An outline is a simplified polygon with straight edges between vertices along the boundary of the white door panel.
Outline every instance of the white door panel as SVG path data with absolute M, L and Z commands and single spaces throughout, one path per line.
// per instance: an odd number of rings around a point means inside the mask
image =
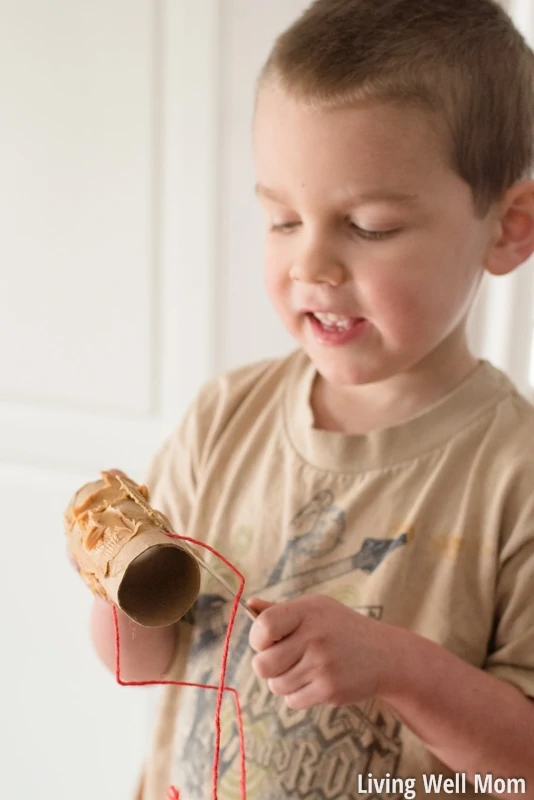
M 0 31 L 2 105 L 0 218 L 2 222 L 2 261 L 8 277 L 0 298 L 0 340 L 9 342 L 15 327 L 18 331 L 16 346 L 5 348 L 0 376 L 0 397 L 33 402 L 84 404 L 97 411 L 112 409 L 142 414 L 150 409 L 150 360 L 154 302 L 153 203 L 154 160 L 152 30 L 150 4 L 140 0 L 118 0 L 86 4 L 79 2 L 23 0 L 17 3 L 4 2 Z
M 200 384 L 212 374 L 215 332 L 212 278 L 214 254 L 216 97 L 219 34 L 217 5 L 209 0 L 96 0 L 88 4 L 85 0 L 0 0 L 0 171 L 3 179 L 0 200 L 0 507 L 2 511 L 5 570 L 0 586 L 4 626 L 2 669 L 2 796 L 26 800 L 39 796 L 65 800 L 130 800 L 140 773 L 155 702 L 154 690 L 118 687 L 93 654 L 87 629 L 91 595 L 66 560 L 62 514 L 74 490 L 104 468 L 121 467 L 140 480 L 161 440 L 178 421 Z

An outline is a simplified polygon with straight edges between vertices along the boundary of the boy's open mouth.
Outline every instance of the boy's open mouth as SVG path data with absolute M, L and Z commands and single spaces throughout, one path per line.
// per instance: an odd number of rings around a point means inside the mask
M 333 313 L 325 313 L 315 312 L 311 314 L 322 326 L 325 330 L 332 331 L 350 331 L 358 322 L 362 321 L 362 318 L 358 318 L 335 314 Z
M 352 341 L 365 331 L 368 326 L 368 322 L 365 318 L 340 315 L 329 312 L 309 312 L 305 315 L 309 321 L 311 329 L 315 336 L 321 344 L 332 345 L 341 345 Z

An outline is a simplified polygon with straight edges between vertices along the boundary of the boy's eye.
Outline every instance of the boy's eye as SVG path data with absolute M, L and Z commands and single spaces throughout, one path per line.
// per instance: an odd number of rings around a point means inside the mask
M 300 223 L 296 221 L 292 222 L 282 223 L 273 223 L 271 226 L 271 230 L 276 232 L 287 233 L 295 229 Z
M 354 223 L 350 221 L 350 226 L 353 231 L 360 237 L 364 239 L 371 240 L 382 240 L 387 238 L 397 232 L 397 229 L 388 230 L 382 231 L 378 231 L 370 230 L 362 228 Z

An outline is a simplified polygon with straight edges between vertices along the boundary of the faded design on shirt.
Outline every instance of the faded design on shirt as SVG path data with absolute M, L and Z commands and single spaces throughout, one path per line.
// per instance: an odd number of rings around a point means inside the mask
M 396 774 L 401 753 L 400 722 L 380 704 L 372 700 L 356 706 L 338 708 L 323 706 L 299 712 L 288 709 L 283 698 L 272 695 L 265 681 L 258 680 L 250 664 L 252 653 L 248 643 L 250 624 L 243 615 L 239 615 L 230 650 L 226 685 L 238 687 L 245 728 L 248 800 L 273 800 L 305 798 L 311 800 L 357 799 L 357 775 L 370 772 L 376 777 Z M 268 578 L 263 591 L 276 587 L 277 598 L 290 598 L 310 589 L 319 591 L 326 582 L 348 578 L 355 569 L 371 575 L 390 553 L 408 542 L 405 533 L 394 539 L 367 538 L 355 554 L 335 560 L 335 552 L 345 535 L 345 514 L 335 503 L 331 491 L 321 491 L 294 516 L 287 546 Z M 194 715 L 178 760 L 180 785 L 188 800 L 203 800 L 209 792 L 214 736 L 213 725 L 214 693 L 197 691 L 195 695 Z M 221 643 L 226 630 L 229 605 L 228 599 L 214 593 L 199 596 L 194 611 L 195 637 L 189 663 L 196 664 L 195 679 L 202 683 L 217 684 Z M 219 800 L 239 799 L 239 742 L 233 701 L 229 694 L 223 701 Z M 377 619 L 382 617 L 382 607 L 353 605 L 355 610 Z

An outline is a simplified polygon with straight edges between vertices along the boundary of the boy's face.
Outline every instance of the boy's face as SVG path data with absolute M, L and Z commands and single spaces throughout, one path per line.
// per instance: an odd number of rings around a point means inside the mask
M 452 359 L 450 343 L 464 340 L 455 335 L 462 326 L 482 273 L 485 255 L 491 242 L 493 227 L 490 217 L 482 220 L 475 215 L 470 187 L 448 166 L 444 145 L 424 112 L 369 102 L 351 109 L 317 110 L 296 101 L 275 88 L 264 87 L 259 94 L 254 130 L 254 151 L 259 196 L 267 217 L 265 269 L 267 288 L 275 308 L 291 334 L 299 341 L 327 382 L 342 384 L 361 384 L 381 381 L 412 370 L 441 350 Z

